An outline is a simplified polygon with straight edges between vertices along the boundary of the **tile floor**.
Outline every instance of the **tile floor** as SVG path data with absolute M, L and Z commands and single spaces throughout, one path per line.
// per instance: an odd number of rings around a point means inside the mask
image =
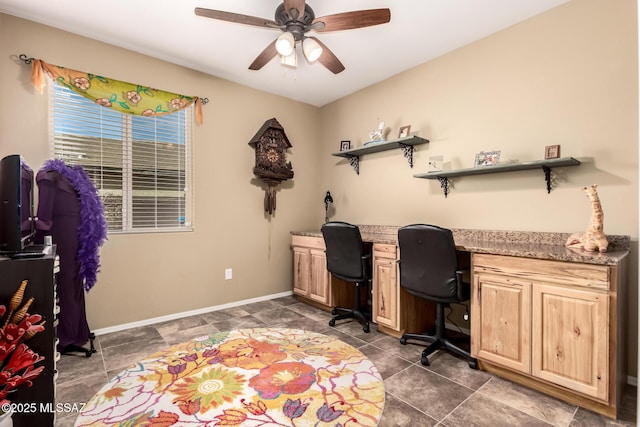
M 128 365 L 146 355 L 197 336 L 232 329 L 258 327 L 288 327 L 309 330 L 337 337 L 362 351 L 376 366 L 383 377 L 386 393 L 385 407 L 380 425 L 384 427 L 408 426 L 412 427 L 437 426 L 631 426 L 636 424 L 636 387 L 628 386 L 620 417 L 614 421 L 483 372 L 469 369 L 467 363 L 445 352 L 438 352 L 430 357 L 431 367 L 424 367 L 420 364 L 421 344 L 400 345 L 398 339 L 378 332 L 374 325 L 370 334 L 365 334 L 357 323 L 350 320 L 339 321 L 335 328 L 328 327 L 330 314 L 297 301 L 294 297 L 284 297 L 134 329 L 98 336 L 95 342 L 97 352 L 91 357 L 65 355 L 58 363 L 57 402 L 75 403 L 88 401 L 107 381 Z M 56 421 L 56 427 L 72 426 L 77 414 L 60 414 Z

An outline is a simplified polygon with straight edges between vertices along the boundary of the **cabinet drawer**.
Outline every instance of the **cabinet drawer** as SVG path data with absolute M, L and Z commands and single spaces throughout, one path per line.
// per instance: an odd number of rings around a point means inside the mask
M 473 266 L 475 274 L 482 273 L 505 274 L 525 281 L 540 281 L 557 284 L 582 287 L 594 289 L 609 290 L 610 286 L 610 267 L 606 266 L 567 262 L 483 254 L 473 254 Z
M 312 248 L 325 249 L 325 245 L 323 237 L 316 237 L 304 236 L 292 235 L 292 246 L 299 246 Z
M 397 260 L 397 245 L 381 244 L 373 244 L 373 255 L 374 259 L 377 258 L 383 258 Z

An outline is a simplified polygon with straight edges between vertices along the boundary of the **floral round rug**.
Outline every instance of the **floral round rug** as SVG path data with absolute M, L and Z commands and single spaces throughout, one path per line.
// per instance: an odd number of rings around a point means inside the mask
M 109 382 L 89 401 L 76 421 L 75 426 L 148 426 L 293 426 L 377 426 L 384 408 L 384 386 L 377 368 L 357 349 L 333 337 L 302 330 L 277 328 L 258 328 L 237 330 L 199 337 L 158 352 L 127 368 Z

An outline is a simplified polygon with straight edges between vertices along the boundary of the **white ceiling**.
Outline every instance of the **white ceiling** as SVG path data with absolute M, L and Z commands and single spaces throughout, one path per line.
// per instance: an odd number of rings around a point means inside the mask
M 244 14 L 273 20 L 275 10 L 282 0 L 111 0 L 107 1 L 67 0 L 0 0 L 0 11 L 148 55 L 261 90 L 317 106 L 321 106 L 526 19 L 569 0 L 307 0 L 317 17 L 349 11 L 387 7 L 391 12 L 391 23 L 366 28 L 314 34 L 333 51 L 347 69 L 336 76 L 318 63 L 307 64 L 300 52 L 297 70 L 285 67 L 275 58 L 259 71 L 248 70 L 248 66 L 261 51 L 280 34 L 277 30 L 224 22 L 194 15 L 194 7 L 200 7 Z

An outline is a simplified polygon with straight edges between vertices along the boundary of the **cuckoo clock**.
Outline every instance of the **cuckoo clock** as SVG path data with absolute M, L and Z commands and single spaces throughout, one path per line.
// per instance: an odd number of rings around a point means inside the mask
M 264 205 L 265 211 L 271 215 L 276 210 L 276 194 L 275 187 L 283 181 L 293 178 L 294 174 L 291 163 L 286 161 L 286 150 L 292 146 L 289 141 L 285 133 L 283 128 L 275 118 L 266 121 L 249 143 L 255 149 L 255 165 L 253 169 L 254 175 L 261 179 L 267 186 L 265 193 Z

